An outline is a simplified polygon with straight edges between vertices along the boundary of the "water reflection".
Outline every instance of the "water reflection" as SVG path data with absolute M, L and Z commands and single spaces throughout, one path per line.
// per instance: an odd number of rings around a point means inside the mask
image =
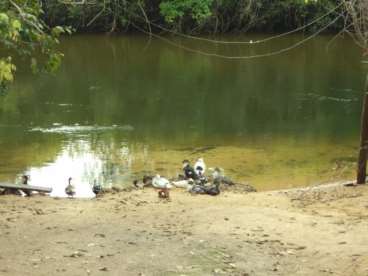
M 69 176 L 73 179 L 72 183 L 75 187 L 76 197 L 89 198 L 95 196 L 91 189 L 95 180 L 99 182 L 103 181 L 102 172 L 103 174 L 103 161 L 91 152 L 89 144 L 83 141 L 78 141 L 76 146 L 75 143 L 66 145 L 52 163 L 39 167 L 31 167 L 26 173 L 31 177 L 30 185 L 34 184 L 34 185 L 53 188 L 51 195 L 57 197 L 66 197 L 65 188 L 67 186 Z M 78 147 L 78 151 L 74 151 L 75 146 Z
M 51 133 L 65 138 L 63 145 L 60 151 L 54 159 L 39 166 L 29 168 L 23 173 L 30 176 L 30 185 L 49 187 L 54 188 L 50 196 L 61 197 L 66 197 L 65 188 L 68 183 L 68 178 L 72 177 L 72 183 L 75 188 L 75 197 L 89 198 L 95 196 L 92 190 L 94 183 L 98 184 L 105 188 L 130 184 L 135 176 L 132 172 L 132 155 L 131 150 L 124 141 L 115 141 L 111 140 L 107 144 L 107 138 L 100 139 L 99 135 L 111 135 L 117 132 L 131 130 L 130 126 L 68 126 L 59 126 L 48 128 L 32 128 L 30 132 L 42 133 L 39 135 L 48 135 Z
M 355 157 L 354 141 L 346 139 L 342 140 L 318 139 L 312 136 L 300 139 L 271 136 L 258 137 L 256 141 L 239 137 L 227 139 L 208 139 L 205 144 L 190 138 L 191 145 L 165 142 L 133 141 L 121 131 L 111 128 L 103 127 L 104 131 L 83 133 L 71 131 L 76 126 L 62 126 L 55 132 L 29 131 L 22 135 L 29 137 L 35 136 L 31 141 L 40 141 L 35 148 L 34 144 L 26 145 L 29 154 L 24 154 L 14 160 L 15 172 L 19 175 L 26 174 L 31 176 L 30 185 L 49 187 L 53 188 L 52 196 L 65 197 L 65 188 L 68 182 L 68 178 L 72 176 L 76 191 L 76 197 L 93 197 L 92 187 L 94 183 L 99 184 L 105 188 L 111 188 L 112 186 L 125 187 L 146 174 L 154 174 L 158 173 L 169 178 L 177 176 L 181 171 L 181 160 L 188 159 L 194 161 L 200 157 L 204 157 L 209 167 L 221 166 L 230 178 L 237 182 L 251 183 L 260 190 L 264 190 L 306 185 L 350 177 L 354 171 Z M 0 164 L 0 175 L 2 177 L 13 160 L 9 159 Z M 15 156 L 17 147 L 11 147 L 8 156 Z M 5 180 L 13 181 L 11 176 Z M 24 169 L 19 164 L 26 164 Z M 67 129 L 64 133 L 59 129 Z M 16 132 L 18 138 L 21 132 Z
M 332 169 L 335 161 L 350 166 L 339 159 L 348 160 L 355 154 L 358 137 L 361 100 L 364 72 L 360 63 L 361 55 L 351 40 L 341 39 L 327 52 L 323 50 L 332 37 L 320 36 L 296 51 L 268 59 L 248 61 L 228 61 L 195 55 L 170 47 L 154 39 L 149 48 L 143 52 L 146 37 L 134 36 L 101 36 L 87 35 L 65 39 L 61 47 L 65 55 L 64 63 L 56 75 L 35 76 L 26 71 L 18 71 L 17 81 L 7 95 L 0 97 L 0 181 L 14 181 L 15 176 L 27 171 L 31 174 L 33 185 L 54 186 L 54 195 L 63 196 L 68 177 L 72 177 L 79 196 L 91 196 L 91 187 L 96 180 L 106 186 L 130 184 L 132 179 L 146 172 L 159 173 L 168 177 L 177 175 L 182 159 L 196 159 L 195 149 L 214 145 L 216 149 L 203 153 L 210 166 L 222 166 L 238 181 L 252 182 L 259 189 L 266 189 L 310 184 L 317 180 L 336 179 L 350 174 L 351 166 L 341 175 Z M 240 55 L 277 49 L 301 39 L 298 34 L 256 48 L 222 47 L 215 49 L 198 42 L 186 41 L 191 46 L 230 55 Z
M 31 129 L 30 131 L 38 131 L 44 133 L 51 133 L 72 134 L 77 134 L 79 133 L 84 134 L 88 134 L 92 132 L 101 132 L 114 130 L 125 131 L 131 131 L 135 129 L 130 125 L 120 126 L 115 125 L 111 126 L 81 126 L 78 124 L 76 124 L 72 126 L 63 126 L 62 127 L 60 123 L 53 123 L 53 127 L 49 128 L 36 127 Z

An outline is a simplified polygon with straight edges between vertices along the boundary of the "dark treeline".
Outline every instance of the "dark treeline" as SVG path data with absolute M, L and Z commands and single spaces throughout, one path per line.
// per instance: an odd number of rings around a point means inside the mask
M 156 32 L 160 31 L 156 24 L 169 29 L 187 33 L 202 34 L 254 31 L 261 32 L 276 32 L 285 31 L 299 27 L 329 12 L 339 4 L 339 0 L 133 0 L 129 1 L 125 0 L 67 0 L 63 1 L 57 0 L 43 0 L 44 19 L 50 26 L 63 25 L 70 25 L 79 32 L 121 32 L 136 31 L 135 25 L 147 30 L 151 29 Z M 317 22 L 306 30 L 312 32 L 324 26 L 338 16 L 339 9 Z M 342 19 L 329 27 L 328 31 L 336 31 L 342 29 Z M 148 26 L 147 21 L 151 21 L 154 25 Z

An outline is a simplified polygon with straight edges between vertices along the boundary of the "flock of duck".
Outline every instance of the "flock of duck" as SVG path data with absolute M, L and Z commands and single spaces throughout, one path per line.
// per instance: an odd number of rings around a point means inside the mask
M 184 160 L 182 163 L 183 174 L 181 174 L 175 179 L 168 179 L 159 175 L 151 176 L 144 176 L 142 181 L 134 180 L 133 185 L 137 188 L 142 188 L 150 186 L 159 190 L 157 195 L 161 198 L 170 198 L 169 191 L 172 187 L 185 188 L 188 192 L 196 194 L 201 194 L 218 195 L 220 192 L 220 184 L 231 185 L 235 185 L 232 181 L 224 175 L 223 169 L 219 168 L 209 168 L 210 175 L 206 175 L 207 167 L 202 157 L 195 162 L 194 166 L 191 165 L 189 160 Z M 69 177 L 67 186 L 65 188 L 65 194 L 69 197 L 74 197 L 76 193 L 76 189 L 72 182 L 72 178 Z M 95 181 L 92 190 L 96 196 L 103 192 L 104 192 L 103 187 Z M 29 176 L 23 176 L 22 184 L 28 185 Z
M 161 198 L 169 198 L 169 190 L 174 187 L 185 188 L 188 192 L 196 194 L 208 194 L 214 196 L 220 194 L 220 184 L 230 185 L 234 185 L 233 181 L 224 175 L 223 169 L 219 168 L 209 168 L 210 176 L 205 175 L 207 168 L 203 158 L 199 158 L 192 167 L 189 160 L 184 160 L 182 163 L 183 174 L 181 174 L 175 179 L 170 180 L 159 175 L 153 176 L 144 176 L 142 182 L 136 180 L 132 183 L 138 188 L 141 188 L 149 186 L 159 189 L 158 196 Z

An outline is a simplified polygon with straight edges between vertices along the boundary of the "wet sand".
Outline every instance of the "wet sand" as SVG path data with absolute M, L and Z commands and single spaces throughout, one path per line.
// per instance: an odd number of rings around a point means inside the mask
M 368 186 L 346 187 L 333 185 L 316 188 L 242 194 L 225 192 L 216 197 L 191 195 L 178 189 L 171 192 L 172 201 L 159 200 L 155 191 L 151 189 L 139 190 L 109 194 L 93 200 L 69 199 L 59 199 L 37 196 L 26 198 L 11 196 L 0 196 L 0 275 L 190 275 L 368 275 Z

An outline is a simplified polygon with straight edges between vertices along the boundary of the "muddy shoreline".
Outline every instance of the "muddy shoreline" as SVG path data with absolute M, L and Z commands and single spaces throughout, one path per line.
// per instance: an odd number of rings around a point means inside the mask
M 36 196 L 25 198 L 9 195 L 0 197 L 0 275 L 368 275 L 368 186 L 346 187 L 339 185 L 327 185 L 316 188 L 297 189 L 243 194 L 226 191 L 215 197 L 200 195 L 194 196 L 178 189 L 171 192 L 171 201 L 159 200 L 156 191 L 149 189 L 110 193 L 93 200 L 56 198 Z

